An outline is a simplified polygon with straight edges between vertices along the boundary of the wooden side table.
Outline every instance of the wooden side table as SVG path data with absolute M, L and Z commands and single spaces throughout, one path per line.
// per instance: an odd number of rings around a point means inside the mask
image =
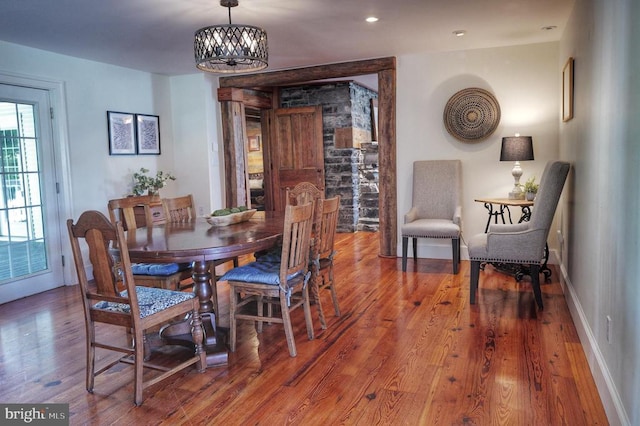
M 478 198 L 473 201 L 482 202 L 489 213 L 489 215 L 485 229 L 485 233 L 487 232 L 493 216 L 494 219 L 494 223 L 498 224 L 498 217 L 500 217 L 503 224 L 507 223 L 504 216 L 505 212 L 508 213 L 509 223 L 513 223 L 509 206 L 520 207 L 521 209 L 521 215 L 518 221 L 518 223 L 529 220 L 531 215 L 531 208 L 534 204 L 533 201 L 509 199 L 507 198 Z

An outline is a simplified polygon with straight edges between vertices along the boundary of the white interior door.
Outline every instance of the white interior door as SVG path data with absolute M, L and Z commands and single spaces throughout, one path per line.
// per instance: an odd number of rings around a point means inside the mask
M 57 198 L 54 153 L 50 112 L 49 92 L 45 90 L 0 84 L 0 304 L 60 286 L 64 284 L 59 212 Z

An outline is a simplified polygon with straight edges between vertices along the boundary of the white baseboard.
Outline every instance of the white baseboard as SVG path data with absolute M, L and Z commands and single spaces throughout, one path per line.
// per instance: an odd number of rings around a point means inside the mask
M 561 278 L 561 283 L 566 300 L 588 362 L 609 422 L 612 425 L 631 425 L 617 389 L 601 351 L 579 301 L 564 264 L 560 264 Z
M 435 239 L 419 238 L 417 244 L 418 258 L 437 259 L 452 259 L 452 247 L 450 239 Z M 467 246 L 461 244 L 461 259 L 465 261 L 469 259 Z M 413 258 L 412 242 L 410 238 L 409 241 L 407 257 L 410 259 Z M 402 250 L 401 239 L 397 247 L 397 256 L 402 258 Z

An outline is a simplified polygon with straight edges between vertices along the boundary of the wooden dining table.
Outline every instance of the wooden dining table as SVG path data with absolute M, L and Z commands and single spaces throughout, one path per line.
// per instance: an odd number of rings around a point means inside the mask
M 204 218 L 200 217 L 188 222 L 160 224 L 127 231 L 128 250 L 131 261 L 137 263 L 172 263 L 193 262 L 194 293 L 197 295 L 205 331 L 205 348 L 207 352 L 207 365 L 212 366 L 223 365 L 227 363 L 228 354 L 225 340 L 216 326 L 216 314 L 213 310 L 211 278 L 207 262 L 249 254 L 272 247 L 283 234 L 284 214 L 269 212 L 257 212 L 250 220 L 226 226 L 212 226 Z M 183 323 L 174 324 L 162 330 L 162 336 L 165 340 L 175 343 L 192 344 L 189 321 Z

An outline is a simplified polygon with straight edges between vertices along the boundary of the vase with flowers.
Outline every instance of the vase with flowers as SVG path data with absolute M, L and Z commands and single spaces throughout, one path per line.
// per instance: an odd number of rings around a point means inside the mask
M 524 186 L 525 198 L 529 201 L 533 201 L 535 198 L 540 185 L 535 182 L 535 175 L 527 180 Z
M 138 196 L 146 194 L 157 197 L 159 189 L 163 188 L 169 180 L 175 181 L 176 177 L 170 173 L 158 171 L 155 176 L 150 176 L 146 174 L 150 171 L 143 167 L 137 172 L 132 173 L 134 182 L 133 191 L 134 195 Z

